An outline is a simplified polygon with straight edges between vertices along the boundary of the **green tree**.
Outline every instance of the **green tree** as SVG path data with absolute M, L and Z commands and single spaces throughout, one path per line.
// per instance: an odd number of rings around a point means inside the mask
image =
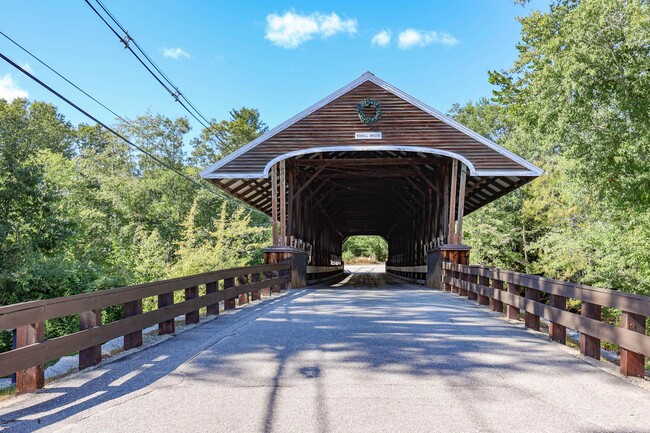
M 194 149 L 192 152 L 191 162 L 198 167 L 206 167 L 233 152 L 244 145 L 254 140 L 264 133 L 268 130 L 268 126 L 262 121 L 258 110 L 244 107 L 238 110 L 234 109 L 230 111 L 230 120 L 224 120 L 220 122 L 212 122 L 211 127 L 203 129 L 200 136 L 192 142 Z

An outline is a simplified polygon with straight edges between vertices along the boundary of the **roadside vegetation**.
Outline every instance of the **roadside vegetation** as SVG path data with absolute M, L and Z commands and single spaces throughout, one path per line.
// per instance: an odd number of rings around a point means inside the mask
M 380 236 L 352 236 L 345 241 L 343 245 L 343 252 L 342 257 L 345 264 L 375 264 L 385 262 L 388 256 L 388 244 L 386 240 Z

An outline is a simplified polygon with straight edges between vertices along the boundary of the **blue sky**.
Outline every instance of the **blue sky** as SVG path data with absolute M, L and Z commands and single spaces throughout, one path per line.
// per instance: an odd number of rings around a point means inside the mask
M 439 110 L 447 111 L 454 102 L 464 103 L 491 94 L 491 87 L 487 82 L 487 71 L 509 68 L 515 59 L 520 26 L 514 17 L 528 14 L 531 9 L 546 7 L 540 0 L 524 8 L 508 0 L 487 0 L 368 2 L 330 1 L 324 2 L 162 1 L 104 0 L 106 6 L 193 103 L 206 115 L 220 120 L 226 118 L 230 109 L 245 106 L 258 108 L 267 124 L 273 127 L 358 77 L 367 70 Z M 57 2 L 29 0 L 14 1 L 4 0 L 0 17 L 0 29 L 123 116 L 135 116 L 149 109 L 173 117 L 185 115 L 184 111 L 144 69 L 82 0 Z M 0 98 L 27 94 L 30 99 L 54 102 L 74 124 L 85 119 L 3 62 L 0 66 Z M 21 63 L 27 63 L 34 74 L 105 121 L 113 122 L 112 116 L 68 86 L 0 36 L 0 52 Z M 196 134 L 200 126 L 192 121 Z

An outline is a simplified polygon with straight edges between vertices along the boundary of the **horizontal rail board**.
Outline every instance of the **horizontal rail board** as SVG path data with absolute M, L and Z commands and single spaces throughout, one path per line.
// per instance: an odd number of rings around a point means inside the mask
M 553 323 L 559 324 L 590 336 L 610 342 L 632 351 L 650 356 L 650 336 L 622 328 L 600 321 L 592 319 L 520 296 L 501 290 L 456 278 L 445 276 L 443 282 L 460 288 L 492 298 L 517 307 L 527 312 L 540 316 Z
M 45 300 L 33 301 L 0 307 L 0 330 L 9 330 L 25 325 L 79 313 L 85 311 L 100 309 L 170 292 L 239 276 L 256 273 L 285 270 L 291 269 L 289 263 L 274 264 L 235 268 L 161 281 L 80 294 L 67 297 L 62 297 Z
M 427 265 L 422 265 L 418 266 L 386 266 L 386 270 L 391 271 L 405 272 L 420 273 L 427 273 Z
M 167 306 L 145 313 L 128 317 L 114 322 L 19 348 L 0 354 L 0 377 L 47 362 L 53 359 L 73 353 L 143 329 L 224 300 L 234 298 L 241 294 L 262 289 L 274 285 L 282 284 L 290 281 L 290 275 L 243 285 L 236 286 Z
M 478 276 L 482 276 L 530 288 L 551 294 L 584 301 L 595 304 L 646 316 L 650 316 L 650 297 L 643 296 L 625 292 L 621 292 L 608 289 L 594 287 L 536 276 L 478 266 L 459 265 L 448 262 L 443 262 L 443 269 Z
M 343 265 L 340 265 L 336 266 L 307 266 L 307 274 L 325 273 L 337 271 L 341 271 L 344 269 Z
M 339 271 L 341 272 L 334 274 L 319 278 L 308 280 L 308 285 L 315 285 L 330 281 L 331 281 L 344 275 L 343 271 Z

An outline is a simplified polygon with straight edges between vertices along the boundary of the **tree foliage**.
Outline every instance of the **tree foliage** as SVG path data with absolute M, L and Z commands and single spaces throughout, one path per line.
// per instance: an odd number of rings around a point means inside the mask
M 267 219 L 217 197 L 153 161 L 96 125 L 70 125 L 51 104 L 17 99 L 10 103 L 0 99 L 0 305 L 32 300 L 62 296 L 230 267 L 261 262 L 261 246 L 268 243 Z M 189 164 L 185 153 L 189 124 L 186 118 L 170 119 L 162 115 L 147 113 L 115 127 L 137 144 L 187 175 L 198 179 L 197 169 Z M 60 320 L 47 322 L 47 332 L 50 337 L 79 328 L 75 321 Z M 241 143 L 250 137 L 231 128 L 231 143 Z M 0 344 L 0 351 L 10 343 L 5 334 Z M 192 143 L 199 147 L 200 138 Z
M 466 227 L 467 242 L 474 247 L 472 257 L 477 262 L 610 288 L 650 295 L 650 223 L 650 159 L 650 5 L 643 0 L 556 0 L 547 12 L 535 12 L 521 19 L 522 39 L 518 45 L 519 57 L 510 70 L 490 73 L 490 81 L 498 86 L 493 99 L 454 107 L 452 113 L 458 120 L 544 168 L 545 174 L 516 193 L 507 196 L 468 216 Z
M 369 258 L 379 262 L 383 262 L 387 260 L 388 252 L 388 243 L 383 237 L 379 236 L 363 235 L 365 236 L 351 236 L 343 243 L 343 261 L 349 261 L 355 258 Z

